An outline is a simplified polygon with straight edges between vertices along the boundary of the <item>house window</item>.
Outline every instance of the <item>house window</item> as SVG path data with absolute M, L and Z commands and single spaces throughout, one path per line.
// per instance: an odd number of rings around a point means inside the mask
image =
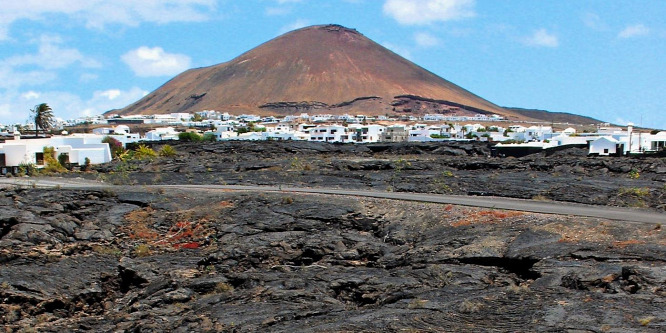
M 3 153 L 1 154 L 0 155 L 0 167 L 2 167 L 6 166 L 6 161 L 5 154 Z
M 604 154 L 608 154 L 609 153 L 609 149 L 604 149 Z
M 42 152 L 37 152 L 36 155 L 36 164 L 39 165 L 44 165 L 44 153 Z

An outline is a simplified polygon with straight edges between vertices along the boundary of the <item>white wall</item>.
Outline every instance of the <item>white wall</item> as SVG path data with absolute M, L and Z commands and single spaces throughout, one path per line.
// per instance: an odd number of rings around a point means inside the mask
M 59 153 L 68 153 L 70 157 L 70 162 L 73 163 L 85 164 L 85 157 L 89 158 L 92 164 L 96 164 L 105 163 L 111 161 L 111 152 L 108 144 L 100 142 L 106 136 L 96 135 L 87 135 L 83 136 L 59 137 L 54 137 L 47 139 L 23 140 L 10 142 L 0 145 L 0 153 L 5 153 L 5 161 L 7 166 L 17 166 L 23 163 L 31 163 L 36 164 L 36 153 L 42 153 L 45 147 L 54 147 L 56 154 L 56 159 Z
M 617 142 L 614 140 L 609 140 L 605 138 L 600 138 L 596 140 L 591 142 L 590 141 L 589 154 L 597 154 L 605 156 L 616 153 Z

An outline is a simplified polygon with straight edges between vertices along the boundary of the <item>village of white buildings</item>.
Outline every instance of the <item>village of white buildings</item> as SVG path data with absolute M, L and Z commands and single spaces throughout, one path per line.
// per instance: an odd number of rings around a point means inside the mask
M 513 149 L 548 149 L 561 146 L 586 146 L 590 154 L 606 156 L 613 155 L 646 154 L 663 151 L 666 144 L 666 131 L 636 131 L 631 123 L 625 127 L 597 126 L 596 131 L 579 133 L 573 126 L 554 132 L 552 124 L 516 124 L 496 115 L 478 115 L 470 117 L 436 115 L 392 117 L 384 116 L 344 115 L 340 116 L 323 114 L 309 115 L 305 113 L 282 117 L 261 117 L 254 115 L 233 116 L 225 112 L 206 110 L 194 114 L 176 113 L 166 115 L 102 116 L 88 117 L 65 121 L 57 120 L 54 128 L 59 135 L 35 137 L 34 124 L 16 125 L 0 125 L 0 165 L 3 175 L 12 171 L 8 168 L 31 163 L 39 167 L 44 164 L 43 152 L 45 147 L 53 147 L 57 156 L 65 154 L 67 162 L 76 165 L 105 163 L 112 160 L 109 144 L 101 142 L 107 137 L 112 137 L 124 145 L 137 142 L 178 140 L 181 132 L 194 131 L 219 141 L 230 140 L 300 140 L 333 143 L 420 142 L 463 141 L 486 141 L 494 144 L 500 156 Z M 88 133 L 68 133 L 70 129 L 88 125 L 92 130 Z M 129 128 L 138 125 L 152 128 L 142 133 L 133 133 Z

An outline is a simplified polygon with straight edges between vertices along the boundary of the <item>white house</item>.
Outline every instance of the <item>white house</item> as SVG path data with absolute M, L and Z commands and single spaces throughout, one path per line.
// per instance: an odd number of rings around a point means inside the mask
M 333 119 L 334 117 L 333 115 L 327 114 L 319 114 L 317 115 L 311 115 L 309 119 L 312 122 L 325 122 Z
M 233 130 L 233 127 L 231 130 L 227 130 L 230 128 L 226 127 L 218 127 L 215 132 L 212 133 L 215 135 L 217 141 L 223 140 L 236 139 L 237 139 L 238 135 L 238 133 Z
M 425 114 L 423 118 L 424 121 L 443 121 L 445 118 L 445 116 L 441 114 Z
M 244 140 L 254 141 L 261 140 L 265 140 L 263 133 L 264 132 L 245 132 L 247 133 L 242 133 L 231 139 Z
M 597 138 L 589 143 L 589 154 L 597 154 L 602 156 L 606 156 L 616 154 L 620 148 L 621 142 L 611 137 L 607 136 Z
M 99 127 L 101 128 L 96 128 L 92 130 L 92 133 L 96 135 L 105 135 L 112 134 L 114 131 L 114 129 L 109 127 Z
M 645 143 L 646 148 L 650 151 L 658 151 L 666 149 L 666 131 L 662 131 L 655 134 L 651 134 L 646 136 Z
M 296 131 L 288 131 L 286 132 L 267 132 L 263 133 L 263 137 L 267 140 L 302 140 L 306 141 L 310 139 L 310 135 L 307 133 Z
M 162 128 L 157 128 L 146 133 L 144 140 L 148 141 L 153 141 L 174 140 L 178 140 L 178 136 L 179 132 L 178 132 L 172 127 L 164 127 Z
M 449 130 L 448 124 L 443 127 L 433 126 L 421 127 L 423 126 L 415 126 L 415 129 L 409 130 L 408 135 L 408 141 L 422 142 L 431 141 L 436 141 L 440 140 L 444 137 L 450 138 L 451 134 Z M 439 138 L 432 138 L 433 135 L 441 137 Z
M 318 126 L 309 130 L 310 137 L 310 141 L 329 142 L 352 142 L 348 130 L 348 128 L 340 125 L 331 125 L 329 126 Z
M 100 142 L 105 136 L 102 135 L 80 134 L 69 136 L 56 136 L 49 138 L 41 139 L 19 140 L 8 141 L 4 143 L 0 144 L 0 166 L 17 166 L 30 163 L 34 164 L 38 167 L 44 167 L 45 161 L 43 152 L 45 147 L 54 147 L 56 154 L 56 158 L 62 154 L 67 156 L 70 163 L 76 163 L 83 165 L 87 157 L 91 164 L 96 164 L 105 163 L 111 161 L 111 152 L 108 144 Z
M 93 129 L 93 134 L 98 135 L 103 137 L 108 136 L 113 138 L 117 140 L 122 143 L 123 147 L 125 147 L 127 143 L 131 143 L 140 141 L 142 139 L 138 133 L 130 133 L 130 128 L 126 125 L 119 125 L 113 128 L 104 127 Z
M 261 118 L 259 116 L 255 115 L 250 115 L 244 114 L 237 117 L 235 118 L 238 120 L 244 122 L 257 122 L 261 121 Z
M 575 129 L 571 127 L 567 128 L 560 133 L 571 136 L 572 135 L 576 134 L 576 129 Z
M 531 126 L 525 130 L 525 140 L 528 141 L 534 140 L 539 141 L 549 139 L 553 136 L 552 134 L 553 132 L 551 127 L 547 126 Z
M 386 129 L 386 127 L 379 125 L 366 125 L 352 124 L 348 126 L 347 132 L 351 135 L 350 139 L 354 142 L 363 143 L 368 143 L 379 142 L 383 134 Z
M 112 133 L 114 134 L 106 135 L 119 141 L 122 145 L 124 148 L 129 143 L 139 142 L 141 139 L 140 134 L 136 133 L 128 133 L 122 134 Z

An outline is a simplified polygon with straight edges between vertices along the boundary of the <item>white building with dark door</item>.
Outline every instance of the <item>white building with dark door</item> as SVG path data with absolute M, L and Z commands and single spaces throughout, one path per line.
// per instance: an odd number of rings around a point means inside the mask
M 39 168 L 45 166 L 44 147 L 54 147 L 56 158 L 63 154 L 67 157 L 64 159 L 70 163 L 81 165 L 85 164 L 87 157 L 91 164 L 99 164 L 111 161 L 111 152 L 108 144 L 100 142 L 105 136 L 101 135 L 83 134 L 82 135 L 62 136 L 40 139 L 16 139 L 0 143 L 0 167 L 10 167 L 19 166 L 23 164 L 33 164 Z

